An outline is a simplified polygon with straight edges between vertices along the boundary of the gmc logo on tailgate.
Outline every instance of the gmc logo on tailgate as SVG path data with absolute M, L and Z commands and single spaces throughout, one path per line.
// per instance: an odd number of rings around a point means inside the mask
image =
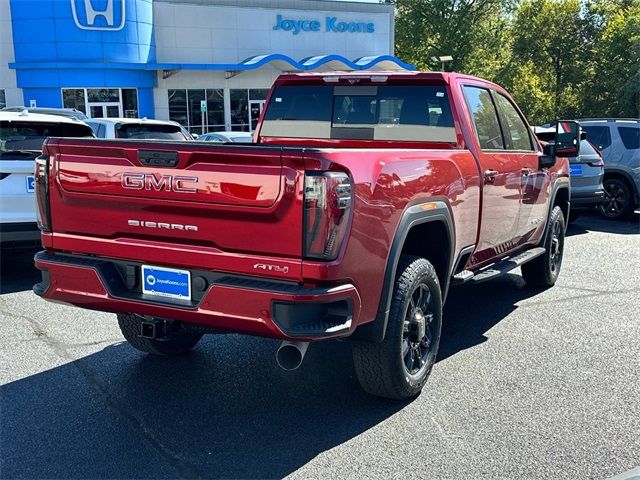
M 197 187 L 190 185 L 198 182 L 198 177 L 190 176 L 185 176 L 163 175 L 157 176 L 151 173 L 147 174 L 139 173 L 123 173 L 122 176 L 121 184 L 124 189 L 137 190 L 160 191 L 184 193 L 197 193 Z

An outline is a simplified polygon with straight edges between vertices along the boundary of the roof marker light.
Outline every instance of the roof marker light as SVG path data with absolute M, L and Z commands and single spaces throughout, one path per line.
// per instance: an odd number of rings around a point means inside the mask
M 337 76 L 324 76 L 323 79 L 324 82 L 329 83 L 338 83 L 339 81 L 339 77 Z
M 388 77 L 383 75 L 373 75 L 375 76 L 371 76 L 371 81 L 377 83 L 383 83 L 387 81 L 388 79 Z

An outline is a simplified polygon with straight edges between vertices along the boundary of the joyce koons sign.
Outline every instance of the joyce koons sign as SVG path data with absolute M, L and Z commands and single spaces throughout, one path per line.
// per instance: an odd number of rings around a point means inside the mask
M 291 32 L 294 36 L 304 32 L 365 33 L 375 33 L 375 23 L 363 21 L 358 22 L 352 21 L 344 21 L 335 16 L 326 16 L 323 21 L 316 19 L 301 19 L 287 18 L 278 13 L 273 30 L 275 31 L 282 30 L 280 31 Z

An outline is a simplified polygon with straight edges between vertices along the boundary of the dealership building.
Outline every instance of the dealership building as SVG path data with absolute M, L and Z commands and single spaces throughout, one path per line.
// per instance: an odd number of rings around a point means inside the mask
M 0 0 L 0 106 L 72 107 L 81 110 L 91 117 L 142 117 L 176 120 L 195 133 L 219 130 L 249 130 L 254 127 L 272 81 L 282 72 L 375 69 L 413 69 L 393 55 L 394 33 L 394 7 L 387 4 L 339 1 L 302 0 Z

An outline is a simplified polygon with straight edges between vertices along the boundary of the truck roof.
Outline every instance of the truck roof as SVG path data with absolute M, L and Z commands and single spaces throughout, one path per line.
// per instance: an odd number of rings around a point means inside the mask
M 0 111 L 0 120 L 3 121 L 37 122 L 49 123 L 72 124 L 86 125 L 80 120 L 73 118 L 64 116 L 35 113 L 31 113 L 24 110 L 19 112 L 11 111 Z
M 315 81 L 321 78 L 339 77 L 340 78 L 362 78 L 387 77 L 381 81 L 385 81 L 390 78 L 399 79 L 397 78 L 405 79 L 435 81 L 441 81 L 448 85 L 453 79 L 458 78 L 471 80 L 489 85 L 498 86 L 492 82 L 473 76 L 456 72 L 448 72 L 432 71 L 428 72 L 412 71 L 404 71 L 400 72 L 396 71 L 359 70 L 357 71 L 310 72 L 293 73 L 285 74 L 279 76 L 276 83 L 285 83 L 288 81 L 298 81 L 302 80 Z

